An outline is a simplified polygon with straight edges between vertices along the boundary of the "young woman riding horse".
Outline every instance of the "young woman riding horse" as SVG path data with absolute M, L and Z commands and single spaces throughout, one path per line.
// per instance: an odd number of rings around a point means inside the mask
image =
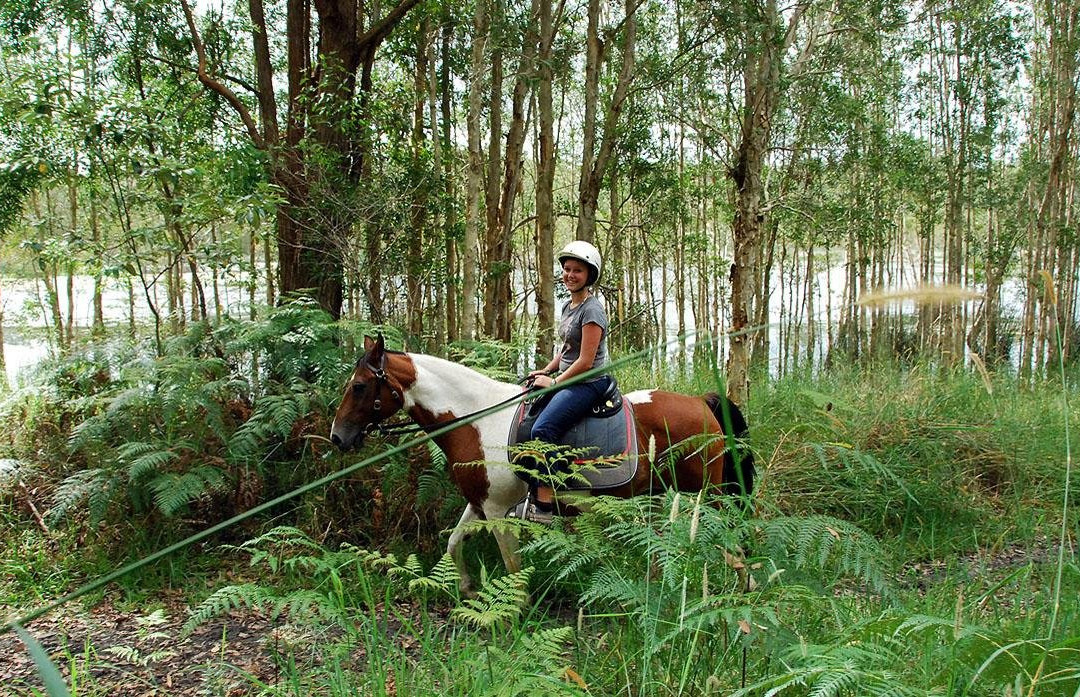
M 499 519 L 526 494 L 526 484 L 514 473 L 507 460 L 507 438 L 515 412 L 514 398 L 521 394 L 520 386 L 497 381 L 469 368 L 434 356 L 388 351 L 381 337 L 365 339 L 365 351 L 347 384 L 331 429 L 331 441 L 344 451 L 361 445 L 367 430 L 403 409 L 420 427 L 430 430 L 506 402 L 504 406 L 438 436 L 435 440 L 447 457 L 449 474 L 468 504 L 451 534 L 447 550 L 456 564 L 463 593 L 472 588 L 464 561 L 462 543 L 469 524 L 478 519 Z M 624 395 L 633 408 L 641 457 L 637 473 L 627 484 L 601 493 L 622 497 L 659 491 L 672 485 L 683 491 L 713 490 L 750 495 L 754 469 L 751 451 L 738 447 L 729 436 L 746 437 L 746 424 L 738 408 L 720 395 L 688 396 L 657 390 L 641 390 Z M 521 569 L 516 536 L 501 527 L 495 534 L 507 570 L 512 573 Z

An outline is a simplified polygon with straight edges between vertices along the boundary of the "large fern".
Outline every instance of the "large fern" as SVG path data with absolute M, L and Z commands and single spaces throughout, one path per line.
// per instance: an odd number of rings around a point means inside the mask
M 242 584 L 225 586 L 213 592 L 209 597 L 194 608 L 182 628 L 182 633 L 189 634 L 199 626 L 212 619 L 226 614 L 231 611 L 242 608 L 258 608 L 275 596 L 270 589 L 255 583 Z
M 78 471 L 63 480 L 56 490 L 49 513 L 50 522 L 56 523 L 69 515 L 72 509 L 84 503 L 87 507 L 91 524 L 96 524 L 104 519 L 110 505 L 119 492 L 120 478 L 116 472 L 105 468 L 92 468 Z
M 453 610 L 453 616 L 477 628 L 489 629 L 497 625 L 504 625 L 519 617 L 528 597 L 528 582 L 534 568 L 528 567 L 515 573 L 489 580 L 478 593 L 477 597 L 464 600 L 463 604 Z
M 877 541 L 854 524 L 828 516 L 786 516 L 761 521 L 757 526 L 762 554 L 770 558 L 776 567 L 811 572 L 820 575 L 824 571 L 827 578 L 840 574 L 848 574 L 878 591 L 886 590 L 887 584 L 882 562 L 885 555 Z
M 268 439 L 275 438 L 279 439 L 289 435 L 295 421 L 308 412 L 310 387 L 305 383 L 295 381 L 288 390 L 282 393 L 265 395 L 256 402 L 254 410 L 248 420 L 235 431 L 228 440 L 227 450 L 230 458 L 237 461 L 245 461 L 262 452 Z
M 153 493 L 155 506 L 167 516 L 176 515 L 190 503 L 213 492 L 223 490 L 228 480 L 219 468 L 211 465 L 204 464 L 189 468 L 181 473 L 167 472 L 154 477 L 149 483 L 149 488 Z

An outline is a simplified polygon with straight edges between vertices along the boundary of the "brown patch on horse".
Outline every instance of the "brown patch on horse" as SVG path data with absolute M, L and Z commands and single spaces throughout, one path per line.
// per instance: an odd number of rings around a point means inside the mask
M 650 401 L 633 404 L 638 427 L 639 449 L 642 465 L 634 479 L 627 485 L 607 493 L 619 496 L 630 496 L 660 490 L 664 486 L 674 486 L 683 491 L 697 491 L 704 485 L 718 485 L 722 482 L 724 442 L 723 437 L 707 442 L 693 442 L 696 437 L 721 433 L 721 428 L 709 405 L 701 398 L 656 390 L 651 393 Z M 673 446 L 687 450 L 684 456 L 676 458 L 672 466 L 668 465 L 666 453 Z M 651 437 L 655 440 L 656 461 L 651 467 L 648 458 Z
M 478 511 L 483 512 L 483 502 L 488 498 L 489 482 L 483 462 L 485 458 L 478 429 L 473 424 L 465 424 L 435 438 L 436 442 L 446 455 L 449 463 L 450 476 L 467 501 Z M 408 411 L 415 422 L 425 426 L 432 426 L 452 420 L 457 417 L 451 412 L 436 415 L 418 406 L 415 406 Z
M 387 360 L 386 372 L 389 378 L 393 378 L 397 383 L 397 387 L 404 391 L 414 385 L 417 379 L 417 374 L 415 365 L 408 354 L 388 351 L 386 352 Z

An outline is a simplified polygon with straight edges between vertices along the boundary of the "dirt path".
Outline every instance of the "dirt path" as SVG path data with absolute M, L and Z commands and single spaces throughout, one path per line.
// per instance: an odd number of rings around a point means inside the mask
M 34 621 L 28 629 L 48 652 L 71 685 L 73 672 L 81 695 L 102 695 L 130 697 L 156 695 L 239 695 L 249 693 L 252 678 L 272 685 L 278 676 L 274 657 L 279 628 L 255 612 L 239 611 L 206 623 L 188 637 L 181 637 L 181 627 L 188 617 L 186 605 L 178 600 L 166 600 L 161 611 L 145 616 L 119 610 L 108 600 L 87 611 L 75 606 Z M 21 642 L 13 634 L 0 635 L 0 695 L 25 695 L 42 686 L 34 664 Z

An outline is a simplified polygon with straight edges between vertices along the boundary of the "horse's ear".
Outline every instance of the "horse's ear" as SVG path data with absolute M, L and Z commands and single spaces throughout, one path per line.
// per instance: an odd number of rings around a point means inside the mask
M 377 335 L 375 346 L 375 351 L 380 354 L 385 351 L 385 342 L 383 334 L 380 331 Z
M 372 337 L 365 335 L 364 338 L 364 349 L 365 353 L 369 353 L 375 345 L 376 341 Z

